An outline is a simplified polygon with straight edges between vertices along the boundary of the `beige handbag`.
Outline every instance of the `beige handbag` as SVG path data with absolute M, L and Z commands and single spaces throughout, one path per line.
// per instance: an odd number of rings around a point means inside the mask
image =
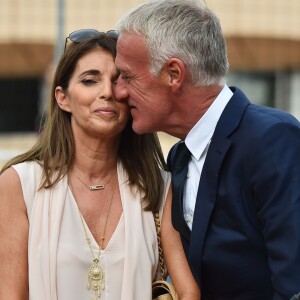
M 159 215 L 157 212 L 153 214 L 156 227 L 158 245 L 159 255 L 159 262 L 160 266 L 161 280 L 157 280 L 152 283 L 152 299 L 155 300 L 178 300 L 178 296 L 177 295 L 174 287 L 172 283 L 166 281 L 167 276 L 167 272 L 165 271 L 163 253 L 161 244 L 160 227 L 160 220 Z

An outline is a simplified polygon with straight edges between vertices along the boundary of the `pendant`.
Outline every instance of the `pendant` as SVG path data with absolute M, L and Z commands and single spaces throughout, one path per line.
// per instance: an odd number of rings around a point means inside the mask
M 102 291 L 105 289 L 105 274 L 103 269 L 99 263 L 99 261 L 97 258 L 92 261 L 94 262 L 92 265 L 89 269 L 88 276 L 88 283 L 87 287 L 89 290 L 91 289 L 95 291 L 95 299 L 100 299 Z
M 104 185 L 92 185 L 88 188 L 92 191 L 96 190 L 100 190 L 104 189 Z

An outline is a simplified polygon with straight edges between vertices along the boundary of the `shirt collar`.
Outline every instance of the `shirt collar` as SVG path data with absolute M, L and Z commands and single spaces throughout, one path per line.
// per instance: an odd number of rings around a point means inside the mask
M 221 92 L 220 93 L 206 112 L 190 131 L 187 136 L 185 140 L 186 145 L 194 157 L 199 160 L 202 154 L 210 141 L 215 129 L 219 119 L 223 111 L 233 94 L 229 87 L 225 84 Z

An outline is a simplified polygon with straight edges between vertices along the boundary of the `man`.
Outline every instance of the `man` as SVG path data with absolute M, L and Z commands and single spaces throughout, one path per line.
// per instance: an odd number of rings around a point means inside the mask
M 173 190 L 172 219 L 173 226 L 179 232 L 192 271 L 201 289 L 202 299 L 251 300 L 288 299 L 299 292 L 300 280 L 300 124 L 294 117 L 282 111 L 252 104 L 239 89 L 225 85 L 225 78 L 228 68 L 226 44 L 218 19 L 203 3 L 190 0 L 156 0 L 137 7 L 121 18 L 117 27 L 120 33 L 118 41 L 116 63 L 120 73 L 115 92 L 117 99 L 128 101 L 133 119 L 133 129 L 138 133 L 163 131 L 182 140 L 171 149 L 168 158 L 168 164 L 172 173 Z M 180 148 L 186 145 L 192 155 L 182 167 Z

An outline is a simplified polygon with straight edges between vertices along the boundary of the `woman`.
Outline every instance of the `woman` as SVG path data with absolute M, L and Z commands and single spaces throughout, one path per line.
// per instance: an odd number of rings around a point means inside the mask
M 116 37 L 113 32 L 103 33 L 87 30 L 79 30 L 68 37 L 74 42 L 67 47 L 57 67 L 52 88 L 46 123 L 37 143 L 31 150 L 13 159 L 4 166 L 0 180 L 1 207 L 0 212 L 0 255 L 1 259 L 0 278 L 0 299 L 52 299 L 92 299 L 129 300 L 151 299 L 151 284 L 157 273 L 158 259 L 156 233 L 152 211 L 159 211 L 161 215 L 166 197 L 170 206 L 170 177 L 165 170 L 165 163 L 156 135 L 148 134 L 138 136 L 132 131 L 128 105 L 113 98 L 113 86 L 118 76 L 114 61 L 116 54 Z M 184 289 L 193 290 L 192 278 L 181 247 L 177 247 L 173 260 L 186 274 L 175 274 L 176 282 L 181 281 L 178 291 L 182 299 L 198 299 L 190 297 L 184 298 Z M 170 219 L 165 217 L 163 235 L 171 234 Z M 180 244 L 175 234 L 172 240 L 175 246 Z M 91 34 L 92 38 L 86 39 Z

